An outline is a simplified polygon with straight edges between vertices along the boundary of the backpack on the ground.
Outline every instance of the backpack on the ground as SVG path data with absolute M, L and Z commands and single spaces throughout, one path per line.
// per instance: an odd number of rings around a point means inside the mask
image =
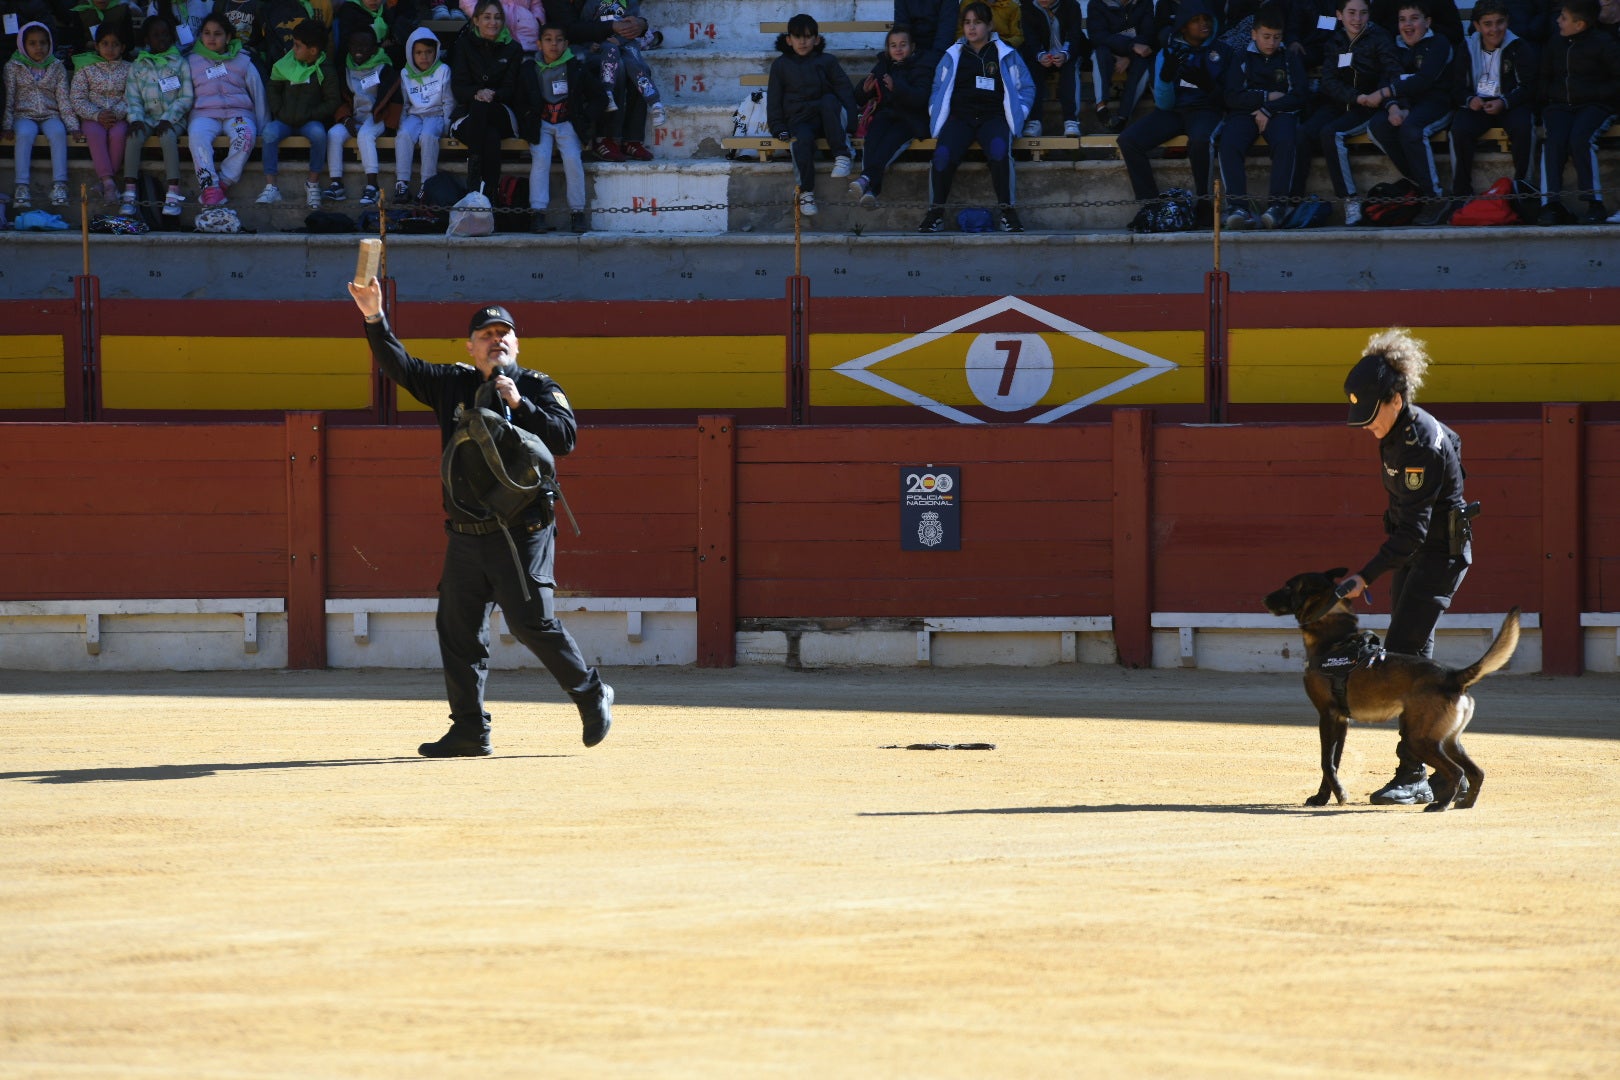
M 1500 178 L 1483 195 L 1471 199 L 1455 211 L 1450 219 L 1453 226 L 1494 226 L 1520 224 L 1520 218 L 1513 204 L 1514 184 L 1512 178 Z
M 1135 233 L 1165 233 L 1187 231 L 1193 227 L 1195 220 L 1195 203 L 1193 194 L 1185 189 L 1174 188 L 1160 193 L 1158 197 L 1142 206 L 1128 227 Z
M 239 217 L 235 211 L 227 207 L 214 206 L 202 209 L 196 215 L 193 225 L 194 231 L 201 233 L 230 234 L 240 233 L 244 231 Z
M 499 232 L 529 231 L 529 199 L 530 195 L 529 178 L 525 175 L 504 175 L 500 178 L 495 205 L 501 212 L 495 214 L 495 229 Z
M 769 131 L 766 89 L 756 89 L 747 95 L 733 112 L 733 137 L 771 137 L 774 133 Z M 726 157 L 735 160 L 758 160 L 762 157 L 760 151 L 732 149 L 726 152 Z
M 421 204 L 426 213 L 432 215 L 435 223 L 431 229 L 421 226 L 407 231 L 445 233 L 448 223 L 450 209 L 467 194 L 467 188 L 460 178 L 451 173 L 439 172 L 424 182 Z
M 1290 212 L 1281 227 L 1285 229 L 1299 229 L 1319 227 L 1327 224 L 1331 213 L 1331 208 L 1328 202 L 1315 195 L 1307 195 Z
M 1369 189 L 1363 203 L 1362 225 L 1389 227 L 1411 225 L 1422 211 L 1419 189 L 1415 183 L 1403 177 L 1397 180 L 1378 184 Z

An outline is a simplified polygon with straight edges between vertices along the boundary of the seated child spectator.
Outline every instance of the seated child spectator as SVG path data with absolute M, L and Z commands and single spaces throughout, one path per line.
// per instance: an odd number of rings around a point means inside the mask
M 863 105 L 875 99 L 877 103 L 868 123 L 862 156 L 863 172 L 851 183 L 850 192 L 864 208 L 874 209 L 882 192 L 885 171 L 905 150 L 912 140 L 929 137 L 928 109 L 933 67 L 922 62 L 913 50 L 913 39 L 905 26 L 896 26 L 887 33 L 884 53 L 857 89 L 857 98 Z
M 1344 204 L 1345 225 L 1357 225 L 1362 216 L 1345 140 L 1365 131 L 1384 103 L 1383 89 L 1399 78 L 1400 74 L 1393 38 L 1382 28 L 1370 22 L 1368 0 L 1337 0 L 1339 25 L 1326 49 L 1319 86 L 1322 101 L 1302 122 L 1296 146 L 1296 166 L 1292 195 L 1303 195 L 1312 151 L 1320 144 L 1334 193 Z
M 1087 30 L 1094 52 L 1092 63 L 1096 114 L 1099 122 L 1110 132 L 1120 132 L 1135 111 L 1152 78 L 1152 59 L 1155 49 L 1153 0 L 1091 0 L 1087 20 Z M 1115 78 L 1123 78 L 1123 88 L 1117 110 L 1111 119 L 1108 114 L 1109 87 Z
M 1144 203 L 1157 199 L 1159 191 L 1147 153 L 1176 135 L 1186 135 L 1198 201 L 1196 222 L 1201 228 L 1214 218 L 1208 199 L 1212 141 L 1222 122 L 1221 83 L 1229 58 L 1225 47 L 1214 40 L 1214 20 L 1201 0 L 1182 0 L 1178 7 L 1176 29 L 1165 36 L 1156 58 L 1153 83 L 1155 106 L 1151 113 L 1127 127 L 1118 138 L 1117 145 L 1128 172 L 1135 197 Z
M 118 188 L 114 178 L 123 161 L 128 131 L 126 93 L 130 64 L 124 58 L 126 43 L 115 24 L 104 23 L 97 27 L 94 58 L 77 69 L 72 78 L 70 97 L 100 182 L 102 199 L 109 203 L 117 201 Z
M 553 231 L 545 220 L 549 208 L 552 150 L 554 144 L 563 166 L 572 232 L 588 232 L 582 134 L 589 127 L 588 102 L 591 91 L 586 78 L 584 62 L 569 47 L 564 26 L 549 24 L 541 29 L 539 55 L 525 59 L 519 73 L 525 104 L 521 135 L 532 145 L 529 184 L 531 231 L 537 234 Z
M 614 35 L 604 39 L 600 45 L 599 68 L 601 81 L 609 87 L 621 82 L 633 83 L 647 108 L 649 120 L 654 127 L 662 127 L 667 121 L 667 111 L 661 100 L 661 94 L 653 80 L 651 69 L 640 54 L 640 39 L 630 40 Z M 628 18 L 631 14 L 623 0 L 598 0 L 598 21 L 613 23 Z M 611 94 L 606 99 L 609 110 L 618 108 Z
M 386 111 L 390 105 L 399 103 L 399 75 L 369 27 L 363 27 L 348 36 L 341 116 L 347 106 L 347 114 L 329 129 L 327 143 L 327 159 L 330 182 L 323 194 L 326 199 L 341 202 L 347 198 L 342 178 L 344 148 L 348 137 L 355 139 L 364 177 L 360 206 L 372 206 L 378 202 L 380 162 L 377 140 L 387 129 Z
M 333 19 L 333 6 L 330 0 L 264 0 L 262 46 L 263 60 L 271 65 L 292 50 L 292 32 L 294 27 L 306 19 L 318 22 L 325 28 L 331 28 Z
M 636 13 L 638 6 L 633 0 L 628 0 L 626 16 L 612 21 L 603 20 L 598 13 L 606 0 L 549 0 L 551 15 L 548 21 L 565 25 L 572 49 L 586 60 L 588 77 L 602 82 L 612 107 L 603 109 L 595 118 L 595 137 L 589 151 L 601 161 L 650 160 L 653 155 L 642 142 L 649 117 L 649 108 L 624 65 L 619 63 L 612 72 L 604 71 L 602 61 L 612 42 L 623 44 L 649 40 L 652 36 L 647 21 Z
M 1080 136 L 1079 112 L 1081 101 L 1080 64 L 1092 51 L 1083 29 L 1084 19 L 1078 0 L 1025 0 L 1022 21 L 1025 39 L 1020 51 L 1023 60 L 1032 73 L 1036 97 L 1023 133 L 1026 137 L 1042 135 L 1041 122 L 1042 103 L 1048 78 L 1055 72 L 1057 79 L 1057 92 L 1065 136 Z
M 1308 74 L 1314 76 L 1325 63 L 1331 62 L 1333 37 L 1340 24 L 1337 18 L 1337 0 L 1290 0 L 1286 5 L 1288 14 L 1285 38 L 1289 51 L 1300 57 Z
M 343 0 L 335 9 L 337 21 L 334 40 L 346 46 L 355 32 L 364 29 L 372 32 L 381 50 L 386 54 L 390 64 L 397 70 L 403 57 L 403 39 L 400 28 L 399 7 L 390 6 L 385 0 Z
M 47 26 L 33 21 L 21 27 L 17 35 L 18 50 L 4 67 L 4 107 L 0 130 L 14 135 L 15 186 L 12 205 L 15 212 L 32 207 L 30 176 L 33 145 L 42 135 L 49 144 L 52 170 L 51 206 L 65 206 L 69 203 L 67 147 L 68 134 L 79 135 L 79 121 L 70 101 L 70 79 L 65 65 L 53 56 L 54 38 Z
M 266 30 L 264 0 L 216 0 L 215 9 L 227 19 L 232 28 L 234 36 L 251 55 L 263 65 L 264 42 Z
M 125 99 L 129 127 L 124 160 L 124 190 L 119 215 L 133 218 L 137 212 L 137 183 L 142 149 L 149 135 L 160 138 L 167 186 L 162 215 L 179 217 L 184 199 L 180 190 L 180 162 L 178 141 L 181 125 L 186 123 L 194 101 L 194 88 L 188 59 L 179 53 L 170 23 L 161 16 L 148 16 L 142 27 L 146 50 L 138 54 L 130 66 Z
M 1462 92 L 1463 104 L 1454 112 L 1449 132 L 1452 173 L 1452 211 L 1473 195 L 1472 174 L 1477 140 L 1488 130 L 1499 127 L 1508 133 L 1516 180 L 1528 181 L 1535 152 L 1535 127 L 1534 104 L 1538 76 L 1536 49 L 1511 31 L 1506 0 L 1479 0 L 1470 14 L 1476 32 L 1466 39 L 1467 79 Z
M 440 43 L 432 30 L 422 27 L 412 32 L 407 41 L 406 53 L 409 58 L 402 82 L 403 110 L 395 141 L 396 163 L 395 204 L 402 204 L 409 199 L 413 157 L 419 150 L 421 166 L 421 180 L 416 189 L 417 201 L 422 199 L 422 185 L 437 172 L 440 141 L 447 130 L 455 101 L 450 86 L 450 68 L 439 60 Z
M 1277 228 L 1286 217 L 1293 179 L 1300 110 L 1309 92 L 1301 57 L 1283 47 L 1286 14 L 1280 2 L 1264 5 L 1254 16 L 1249 49 L 1231 58 L 1224 72 L 1224 101 L 1227 111 L 1219 139 L 1221 174 L 1231 204 L 1224 226 L 1230 229 Z M 1271 160 L 1267 208 L 1257 216 L 1247 199 L 1246 151 L 1264 134 Z
M 267 183 L 257 202 L 268 206 L 282 201 L 278 182 L 280 142 L 296 134 L 309 142 L 308 172 L 304 187 L 306 207 L 316 211 L 323 205 L 318 168 L 326 160 L 328 132 L 341 103 L 342 76 L 324 49 L 329 38 L 324 26 L 316 20 L 305 20 L 292 27 L 293 48 L 272 66 L 267 89 L 268 107 L 271 118 L 262 134 L 262 161 Z
M 1605 214 L 1597 156 L 1597 139 L 1613 123 L 1620 94 L 1620 42 L 1598 26 L 1598 0 L 1563 0 L 1556 19 L 1558 35 L 1548 43 L 1541 64 L 1540 84 L 1545 132 L 1542 165 L 1543 208 L 1538 221 L 1545 225 L 1568 225 L 1578 220 L 1562 202 L 1562 179 L 1566 163 L 1573 162 L 1580 197 L 1588 204 L 1581 222 L 1591 224 L 1604 222 Z
M 178 47 L 183 54 L 188 54 L 200 37 L 203 22 L 214 6 L 206 0 L 153 0 L 146 6 L 145 17 L 162 16 L 173 26 Z
M 1024 42 L 1021 0 L 960 0 L 958 19 L 958 38 L 963 34 L 962 17 L 970 3 L 984 2 L 992 11 L 991 30 L 1002 42 L 1016 49 L 1020 49 Z
M 506 29 L 524 53 L 531 54 L 537 51 L 540 26 L 540 15 L 532 11 L 529 5 L 521 0 L 501 0 Z M 459 0 L 459 11 L 470 20 L 474 16 L 477 0 Z
M 1464 25 L 1455 0 L 1428 0 L 1426 7 L 1434 32 L 1459 48 L 1464 40 Z M 1374 23 L 1381 26 L 1395 38 L 1399 39 L 1399 13 L 1404 5 L 1404 0 L 1372 0 L 1371 17 Z
M 520 103 L 518 75 L 524 53 L 505 27 L 505 12 L 500 0 L 478 0 L 468 28 L 457 39 L 451 55 L 451 87 L 456 102 L 450 127 L 458 140 L 469 147 L 468 184 L 492 199 L 498 194 L 501 168 L 501 141 L 516 136 L 518 128 L 514 106 Z
M 917 61 L 931 71 L 946 50 L 955 42 L 960 11 L 958 0 L 894 0 L 893 26 L 909 28 Z
M 62 30 L 58 44 L 67 46 L 74 54 L 97 52 L 98 30 L 104 27 L 116 33 L 120 42 L 128 49 L 136 40 L 133 18 L 134 10 L 121 0 L 82 0 L 76 6 L 72 6 L 60 23 Z
M 801 12 L 788 21 L 787 32 L 778 36 L 775 46 L 781 54 L 772 64 L 769 73 L 767 99 L 768 127 L 778 139 L 792 142 L 791 154 L 796 169 L 800 212 L 809 217 L 817 212 L 814 198 L 816 139 L 825 137 L 836 160 L 830 175 L 835 179 L 850 175 L 853 154 L 848 137 L 858 115 L 853 86 L 837 60 L 826 52 L 816 19 Z
M 986 157 L 998 208 L 996 223 L 1003 232 L 1024 231 L 1015 204 L 1014 174 L 1011 153 L 1013 138 L 1026 121 L 1035 96 L 1032 77 L 1015 48 L 997 39 L 991 27 L 991 11 L 986 3 L 969 3 L 963 14 L 964 39 L 948 49 L 937 68 L 930 103 L 930 123 L 936 146 L 930 168 L 930 206 L 918 230 L 927 234 L 945 229 L 945 207 L 955 173 L 969 146 L 976 141 Z
M 220 206 L 227 201 L 229 189 L 241 178 L 246 162 L 268 117 L 264 88 L 255 65 L 232 34 L 229 23 L 221 16 L 210 13 L 203 19 L 198 38 L 188 59 L 195 95 L 186 131 L 203 207 Z M 229 141 L 225 158 L 216 166 L 213 139 L 223 134 Z
M 1416 224 L 1427 226 L 1441 224 L 1449 215 L 1449 200 L 1444 199 L 1430 137 L 1449 125 L 1454 106 L 1458 73 L 1456 53 L 1450 41 L 1432 30 L 1428 13 L 1430 0 L 1401 0 L 1396 54 L 1400 77 L 1384 88 L 1386 103 L 1383 111 L 1370 119 L 1368 135 L 1389 158 L 1401 175 L 1419 188 L 1428 204 Z

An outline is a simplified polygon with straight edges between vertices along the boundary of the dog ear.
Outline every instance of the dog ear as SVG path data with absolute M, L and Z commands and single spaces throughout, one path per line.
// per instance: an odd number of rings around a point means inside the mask
M 1332 570 L 1326 571 L 1323 575 L 1335 581 L 1345 576 L 1348 572 L 1348 568 L 1344 567 L 1340 567 Z

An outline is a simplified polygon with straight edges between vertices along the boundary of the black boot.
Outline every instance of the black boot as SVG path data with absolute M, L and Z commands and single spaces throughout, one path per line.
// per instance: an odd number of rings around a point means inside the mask
M 585 747 L 593 747 L 602 742 L 607 735 L 612 723 L 611 709 L 615 696 L 612 687 L 604 682 L 597 693 L 576 702 L 582 721 L 582 739 Z
M 1428 804 L 1434 802 L 1434 796 L 1426 774 L 1426 769 L 1420 762 L 1414 766 L 1403 763 L 1397 770 L 1392 780 L 1371 795 L 1370 802 L 1379 805 L 1407 805 Z
M 468 723 L 453 722 L 447 733 L 437 741 L 420 744 L 418 751 L 421 756 L 429 758 L 439 758 L 489 756 L 492 752 L 488 721 Z

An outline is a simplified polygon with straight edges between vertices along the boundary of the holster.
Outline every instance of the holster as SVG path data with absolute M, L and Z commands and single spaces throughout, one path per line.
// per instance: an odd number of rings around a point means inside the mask
M 1453 557 L 1460 557 L 1464 553 L 1472 539 L 1471 519 L 1481 512 L 1481 504 L 1476 500 L 1461 507 L 1455 507 L 1449 510 L 1448 520 L 1449 542 L 1449 554 Z

